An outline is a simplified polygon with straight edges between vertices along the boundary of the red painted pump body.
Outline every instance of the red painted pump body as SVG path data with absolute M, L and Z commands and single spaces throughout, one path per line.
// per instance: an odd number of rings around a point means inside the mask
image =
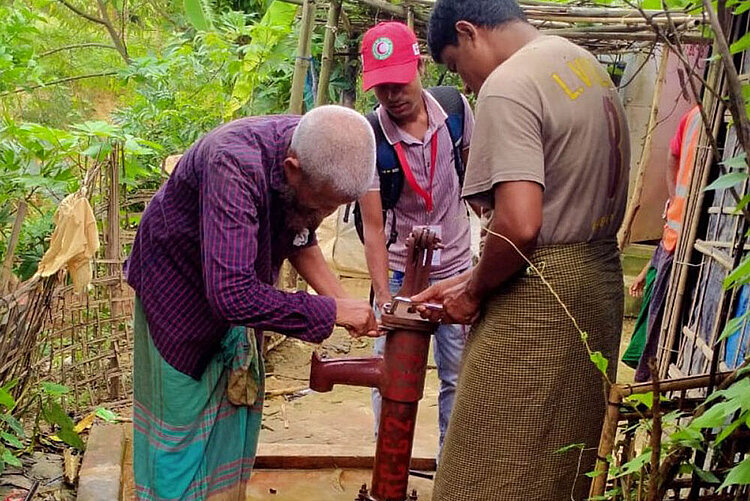
M 377 501 L 406 501 L 409 473 L 418 404 L 423 395 L 430 339 L 437 326 L 424 321 L 400 318 L 394 315 L 382 314 L 382 325 L 389 328 L 383 356 L 337 359 L 321 359 L 316 352 L 313 356 L 310 379 L 310 389 L 320 392 L 331 391 L 335 384 L 342 384 L 378 388 L 382 397 L 382 404 L 371 489 L 369 493 L 364 487 L 359 499 Z M 404 276 L 404 284 L 398 296 L 409 297 L 424 290 L 428 284 L 433 251 L 438 244 L 435 234 L 427 228 L 413 231 L 407 242 L 410 257 Z M 413 493 L 408 499 L 417 499 Z

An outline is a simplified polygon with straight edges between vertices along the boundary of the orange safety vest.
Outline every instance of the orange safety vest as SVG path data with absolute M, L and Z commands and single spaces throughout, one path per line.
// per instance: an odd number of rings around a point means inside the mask
M 692 174 L 695 162 L 699 139 L 702 126 L 702 118 L 697 105 L 688 112 L 682 137 L 678 171 L 676 178 L 675 194 L 670 201 L 666 216 L 662 240 L 662 244 L 665 250 L 670 253 L 674 252 L 682 226 L 687 198 L 689 192 Z

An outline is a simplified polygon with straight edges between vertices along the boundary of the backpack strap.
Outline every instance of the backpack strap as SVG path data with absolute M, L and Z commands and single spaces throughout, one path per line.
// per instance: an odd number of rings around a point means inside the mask
M 403 188 L 404 176 L 395 150 L 386 137 L 381 125 L 376 110 L 365 115 L 374 132 L 376 145 L 376 167 L 380 182 L 380 188 L 383 210 L 390 210 L 394 208 L 399 198 Z
M 395 212 L 393 210 L 403 189 L 404 176 L 395 150 L 386 137 L 379 120 L 377 111 L 371 111 L 365 116 L 373 130 L 375 136 L 376 150 L 376 167 L 380 185 L 380 192 L 384 224 L 387 228 L 387 222 L 388 212 L 392 214 L 391 232 L 386 243 L 387 248 L 397 240 Z M 358 202 L 354 206 L 353 214 L 355 227 L 360 240 L 364 243 L 364 233 L 361 209 Z
M 455 87 L 449 86 L 439 86 L 426 89 L 438 102 L 445 112 L 447 116 L 446 123 L 453 145 L 454 165 L 458 176 L 460 187 L 464 182 L 465 168 L 462 155 L 463 151 L 463 130 L 465 119 L 465 108 L 463 99 L 461 94 Z

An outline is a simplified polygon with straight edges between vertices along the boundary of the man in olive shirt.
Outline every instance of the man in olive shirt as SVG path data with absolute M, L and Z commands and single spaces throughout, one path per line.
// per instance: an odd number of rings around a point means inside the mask
M 428 42 L 434 58 L 459 74 L 468 88 L 478 94 L 475 125 L 463 193 L 465 199 L 495 210 L 479 265 L 460 277 L 439 283 L 414 299 L 444 303 L 443 322 L 476 323 L 467 343 L 454 409 L 433 494 L 435 501 L 516 501 L 522 499 L 550 501 L 585 498 L 589 487 L 584 473 L 592 469 L 605 409 L 602 387 L 604 377 L 590 361 L 577 327 L 588 333 L 588 345 L 612 361 L 606 376 L 613 378 L 622 320 L 622 274 L 615 237 L 626 207 L 629 137 L 623 110 L 609 76 L 589 52 L 561 38 L 543 35 L 530 25 L 515 0 L 438 0 L 431 17 Z M 521 253 L 535 265 L 569 309 L 576 325 Z M 556 450 L 570 444 L 585 444 L 580 464 L 578 454 L 555 454 Z

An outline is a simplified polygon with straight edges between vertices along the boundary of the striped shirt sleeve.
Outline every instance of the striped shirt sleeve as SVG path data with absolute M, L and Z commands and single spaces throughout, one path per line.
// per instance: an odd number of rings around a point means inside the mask
M 270 252 L 270 249 L 259 249 L 257 243 L 258 221 L 261 196 L 259 190 L 263 186 L 259 169 L 241 169 L 239 160 L 228 153 L 218 153 L 205 170 L 200 195 L 200 213 L 201 253 L 206 297 L 214 314 L 230 323 L 271 330 L 312 342 L 320 342 L 329 336 L 333 328 L 336 310 L 335 302 L 332 298 L 304 293 L 288 293 L 280 291 L 256 277 L 254 264 L 259 252 Z M 243 153 L 242 163 L 262 161 L 257 150 Z

